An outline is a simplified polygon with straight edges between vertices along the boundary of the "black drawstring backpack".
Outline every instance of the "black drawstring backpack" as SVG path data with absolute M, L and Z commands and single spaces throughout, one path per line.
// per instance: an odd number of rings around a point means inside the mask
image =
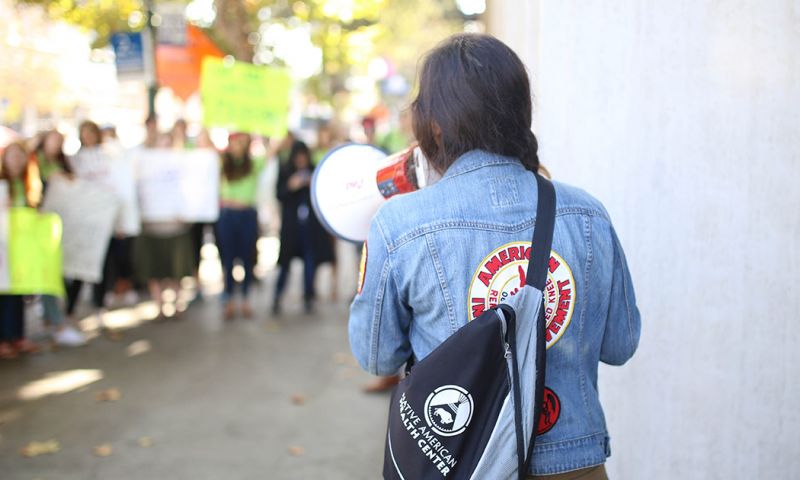
M 551 249 L 555 212 L 555 190 L 550 182 L 536 173 L 538 198 L 536 219 L 525 286 L 505 303 L 487 311 L 461 328 L 439 346 L 428 356 L 412 367 L 393 393 L 391 401 L 383 471 L 385 479 L 423 480 L 432 479 L 523 479 L 527 477 L 543 395 L 546 351 L 543 295 Z

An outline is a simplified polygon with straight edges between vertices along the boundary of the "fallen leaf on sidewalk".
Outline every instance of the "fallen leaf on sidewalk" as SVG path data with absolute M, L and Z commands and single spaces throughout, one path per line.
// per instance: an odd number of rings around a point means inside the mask
M 19 410 L 8 410 L 6 411 L 0 411 L 0 425 L 6 424 L 11 422 L 19 418 L 20 418 L 21 414 Z
M 149 448 L 153 446 L 153 442 L 152 438 L 145 436 L 144 437 L 140 437 L 137 442 L 140 447 L 145 448 Z
M 152 347 L 150 342 L 147 340 L 138 340 L 131 343 L 126 349 L 126 353 L 128 357 L 132 357 L 146 353 L 151 350 Z
M 299 446 L 289 446 L 288 451 L 291 456 L 298 457 L 304 455 L 305 451 L 303 447 Z
M 305 396 L 301 394 L 296 394 L 292 395 L 291 400 L 292 404 L 299 406 L 304 405 L 306 400 Z
M 107 444 L 102 444 L 95 447 L 92 449 L 93 454 L 99 457 L 106 457 L 110 456 L 113 452 L 113 448 L 111 444 L 105 443 Z
M 111 388 L 95 393 L 95 400 L 99 402 L 111 402 L 118 401 L 121 397 L 121 391 L 117 388 Z
M 41 442 L 34 441 L 29 443 L 20 450 L 20 454 L 28 458 L 46 454 L 52 454 L 60 451 L 60 443 L 56 440 L 52 439 L 47 441 Z

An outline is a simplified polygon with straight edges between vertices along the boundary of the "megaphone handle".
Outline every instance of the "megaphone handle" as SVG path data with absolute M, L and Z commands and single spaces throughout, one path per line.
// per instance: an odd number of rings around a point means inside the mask
M 413 147 L 388 157 L 386 161 L 388 165 L 383 168 L 379 169 L 376 175 L 376 182 L 379 190 L 383 197 L 387 199 L 395 195 L 414 191 L 418 189 L 416 174 L 413 163 Z

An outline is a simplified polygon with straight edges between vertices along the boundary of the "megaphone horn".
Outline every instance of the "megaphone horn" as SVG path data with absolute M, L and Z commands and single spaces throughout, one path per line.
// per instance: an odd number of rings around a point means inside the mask
M 357 144 L 345 144 L 330 151 L 322 160 L 315 170 L 311 185 L 311 195 L 312 205 L 321 223 L 332 235 L 356 243 L 366 240 L 371 220 L 384 201 L 394 195 L 411 192 L 419 188 L 420 168 L 418 147 L 413 146 L 389 156 L 382 150 L 371 145 Z

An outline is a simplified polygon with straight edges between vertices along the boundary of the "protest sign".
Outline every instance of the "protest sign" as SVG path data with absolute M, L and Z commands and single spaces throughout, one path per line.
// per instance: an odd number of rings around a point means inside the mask
M 291 87 L 291 80 L 286 70 L 260 66 L 239 62 L 227 62 L 222 59 L 207 56 L 202 63 L 200 88 L 203 105 L 204 122 L 205 126 L 222 127 L 234 131 L 258 134 L 271 137 L 282 137 L 287 131 L 287 118 L 289 107 L 289 95 Z
M 164 149 L 141 149 L 136 152 L 136 182 L 140 213 L 143 221 L 152 222 L 166 221 L 205 222 L 215 222 L 219 212 L 219 155 L 213 150 L 202 149 L 182 151 Z
M 5 205 L 0 208 L 0 291 L 6 291 L 10 290 L 11 285 L 8 248 L 9 213 L 8 209 Z M 7 188 L 5 180 L 0 183 Z
M 70 162 L 78 178 L 105 186 L 113 191 L 119 200 L 120 206 L 114 226 L 115 232 L 128 236 L 138 235 L 140 231 L 140 219 L 136 194 L 134 163 L 135 150 L 126 152 L 100 148 L 88 148 L 80 151 L 74 156 L 70 158 Z
M 64 292 L 62 269 L 62 253 L 61 249 L 62 225 L 58 215 L 40 213 L 30 208 L 13 208 L 9 210 L 8 227 L 8 253 L 11 283 L 10 293 L 19 294 L 47 294 L 62 296 Z
M 120 204 L 116 195 L 111 191 L 92 182 L 79 179 L 71 180 L 61 177 L 50 179 L 41 210 L 58 214 L 61 218 L 63 225 L 63 237 L 62 244 L 64 277 L 96 283 L 102 279 L 103 264 Z
M 59 215 L 39 213 L 33 208 L 20 207 L 0 210 L 0 292 L 7 294 L 29 295 L 34 294 L 46 294 L 62 296 L 64 291 L 61 250 L 60 246 L 62 230 Z

